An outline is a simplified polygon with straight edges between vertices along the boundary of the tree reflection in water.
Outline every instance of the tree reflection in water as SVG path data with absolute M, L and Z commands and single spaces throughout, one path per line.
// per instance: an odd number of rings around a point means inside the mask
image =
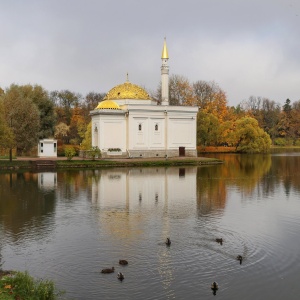
M 243 155 L 227 154 L 218 156 L 226 162 L 221 165 L 190 167 L 101 169 L 97 170 L 74 170 L 55 173 L 20 173 L 0 174 L 0 250 L 2 257 L 3 268 L 27 269 L 42 277 L 54 278 L 69 293 L 70 298 L 93 299 L 93 295 L 106 299 L 113 299 L 112 290 L 119 299 L 124 293 L 124 289 L 118 290 L 120 282 L 99 276 L 99 271 L 104 265 L 112 266 L 124 257 L 130 261 L 126 274 L 126 286 L 130 299 L 141 299 L 145 292 L 155 299 L 178 298 L 208 298 L 211 294 L 210 283 L 217 280 L 222 288 L 216 294 L 228 299 L 257 299 L 260 292 L 267 300 L 269 295 L 263 290 L 265 282 L 271 283 L 276 293 L 287 293 L 286 282 L 277 280 L 283 271 L 296 290 L 299 254 L 295 249 L 300 248 L 297 236 L 299 232 L 299 199 L 300 192 L 299 157 L 268 155 Z M 165 247 L 165 237 L 171 237 L 172 247 Z M 237 254 L 245 258 L 241 266 L 236 260 Z M 222 245 L 215 242 L 217 238 L 224 238 Z M 231 283 L 242 283 L 238 288 Z

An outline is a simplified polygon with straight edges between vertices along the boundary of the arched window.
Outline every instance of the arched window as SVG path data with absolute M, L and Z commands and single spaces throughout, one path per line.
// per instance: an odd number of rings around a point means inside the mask
M 138 126 L 138 130 L 141 131 L 142 130 L 142 126 L 141 122 Z
M 158 131 L 158 124 L 155 124 L 155 131 Z

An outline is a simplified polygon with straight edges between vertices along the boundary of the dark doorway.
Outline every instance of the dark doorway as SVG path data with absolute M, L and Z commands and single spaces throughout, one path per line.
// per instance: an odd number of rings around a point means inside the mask
M 185 156 L 185 147 L 179 147 L 179 156 Z

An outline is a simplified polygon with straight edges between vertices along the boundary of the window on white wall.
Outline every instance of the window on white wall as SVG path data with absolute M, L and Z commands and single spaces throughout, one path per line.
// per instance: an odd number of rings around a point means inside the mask
M 155 124 L 155 131 L 158 131 L 158 124 Z
M 138 130 L 141 131 L 142 130 L 142 126 L 141 122 L 138 126 Z

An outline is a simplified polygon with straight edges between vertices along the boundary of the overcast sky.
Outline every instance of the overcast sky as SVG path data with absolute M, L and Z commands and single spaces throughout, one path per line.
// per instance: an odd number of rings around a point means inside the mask
M 91 91 L 105 93 L 117 84 L 125 83 L 127 71 L 131 82 L 154 91 L 160 83 L 160 71 L 163 40 L 166 35 L 169 54 L 170 75 L 175 74 L 187 77 L 191 83 L 199 80 L 214 81 L 226 92 L 229 105 L 236 105 L 252 95 L 266 97 L 282 104 L 288 97 L 292 102 L 300 99 L 300 0 L 127 0 L 0 0 L 0 87 L 6 88 L 13 84 L 39 84 L 49 91 L 67 89 L 84 95 Z

